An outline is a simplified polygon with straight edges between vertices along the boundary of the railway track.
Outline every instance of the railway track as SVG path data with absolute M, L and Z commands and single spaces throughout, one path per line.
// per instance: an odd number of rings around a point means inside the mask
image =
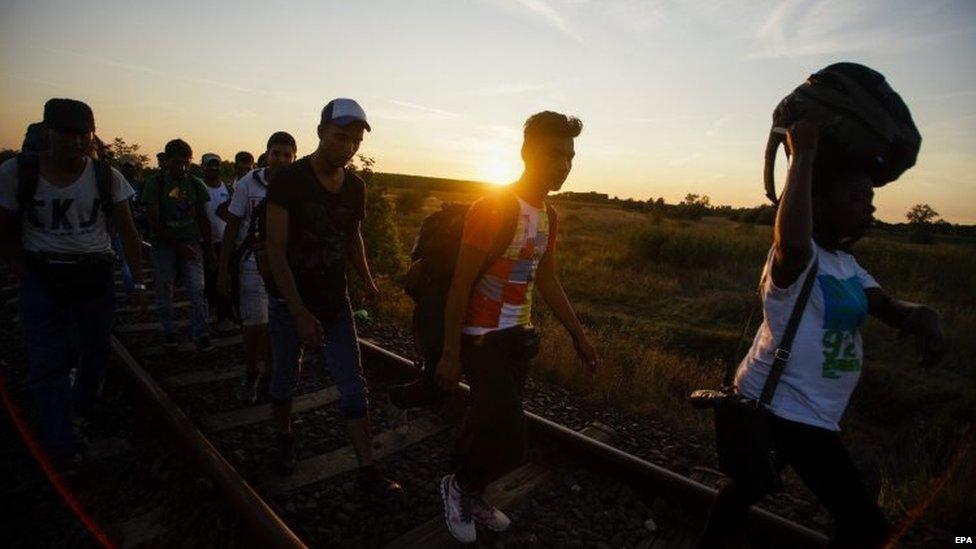
M 412 362 L 367 339 L 360 339 L 361 354 L 374 396 L 374 454 L 381 468 L 405 485 L 403 500 L 373 501 L 354 490 L 352 479 L 356 463 L 337 412 L 338 391 L 328 380 L 303 375 L 294 406 L 295 428 L 300 444 L 296 472 L 286 477 L 271 473 L 272 430 L 267 402 L 249 406 L 238 404 L 233 393 L 244 370 L 239 332 L 211 338 L 217 350 L 199 355 L 188 342 L 171 352 L 163 349 L 154 313 L 119 307 L 111 348 L 141 391 L 145 405 L 163 421 L 181 449 L 218 490 L 226 507 L 248 531 L 246 539 L 267 547 L 337 546 L 418 547 L 456 547 L 443 523 L 437 482 L 448 461 L 452 429 L 464 399 L 441 411 L 400 411 L 385 402 L 382 386 L 411 377 L 415 370 Z M 691 546 L 715 490 L 613 447 L 613 428 L 593 423 L 578 432 L 533 413 L 525 412 L 530 432 L 530 461 L 491 485 L 486 499 L 515 515 L 513 530 L 505 534 L 479 536 L 479 545 L 583 546 L 661 548 Z M 821 534 L 763 510 L 753 508 L 741 546 L 822 547 L 827 539 Z M 567 520 L 556 509 L 574 497 L 589 498 L 587 511 L 609 526 L 606 530 L 576 532 L 577 540 L 559 535 Z M 189 309 L 177 291 L 175 315 L 183 326 Z M 620 516 L 636 509 L 638 513 L 625 519 Z

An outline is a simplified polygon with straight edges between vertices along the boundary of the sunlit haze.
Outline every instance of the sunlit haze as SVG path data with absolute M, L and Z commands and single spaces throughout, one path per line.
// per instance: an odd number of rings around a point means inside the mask
M 909 105 L 924 138 L 917 167 L 876 194 L 880 219 L 900 222 L 911 205 L 925 201 L 952 223 L 976 223 L 976 70 L 976 3 L 969 1 L 698 2 L 563 0 L 470 0 L 195 2 L 175 0 L 163 2 L 5 1 L 0 9 L 0 148 L 19 148 L 27 124 L 40 119 L 44 101 L 52 96 L 82 99 L 94 108 L 99 136 L 137 143 L 151 156 L 170 138 L 181 137 L 192 145 L 196 159 L 209 150 L 228 158 L 242 148 L 259 154 L 271 132 L 285 129 L 297 137 L 300 156 L 313 151 L 319 110 L 331 97 L 353 97 L 363 105 L 373 126 L 360 151 L 375 158 L 378 171 L 503 182 L 519 177 L 521 125 L 527 116 L 545 108 L 579 116 L 584 123 L 573 171 L 563 190 L 600 192 L 643 200 L 661 196 L 674 203 L 690 192 L 710 195 L 712 203 L 746 206 L 762 204 L 761 158 L 773 106 L 810 73 L 837 60 L 859 61 L 881 71 Z

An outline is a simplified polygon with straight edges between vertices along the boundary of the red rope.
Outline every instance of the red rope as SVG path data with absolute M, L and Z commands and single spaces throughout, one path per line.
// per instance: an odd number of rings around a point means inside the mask
M 8 391 L 3 376 L 0 374 L 0 396 L 18 433 L 50 482 L 57 491 L 65 503 L 103 547 L 114 549 L 118 547 L 99 526 L 85 510 L 77 498 L 58 473 L 49 459 L 31 433 L 19 410 Z
M 956 449 L 944 474 L 934 479 L 931 489 L 916 506 L 909 510 L 906 516 L 899 525 L 894 534 L 886 544 L 885 549 L 894 548 L 900 540 L 925 512 L 945 487 L 972 446 L 973 441 L 972 437 L 975 425 L 970 424 L 963 436 L 962 442 Z

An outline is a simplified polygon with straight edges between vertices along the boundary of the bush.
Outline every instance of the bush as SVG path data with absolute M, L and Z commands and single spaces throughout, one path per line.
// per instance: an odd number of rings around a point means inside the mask
M 382 274 L 392 277 L 400 276 L 405 271 L 407 264 L 406 256 L 401 248 L 397 220 L 397 208 L 387 194 L 386 189 L 369 186 L 367 190 L 367 207 L 366 216 L 362 226 L 362 230 L 367 252 L 367 258 L 373 271 Z
M 427 197 L 430 193 L 425 189 L 418 189 L 414 190 L 410 190 L 399 193 L 396 198 L 396 208 L 398 212 L 406 214 L 418 211 L 423 205 Z

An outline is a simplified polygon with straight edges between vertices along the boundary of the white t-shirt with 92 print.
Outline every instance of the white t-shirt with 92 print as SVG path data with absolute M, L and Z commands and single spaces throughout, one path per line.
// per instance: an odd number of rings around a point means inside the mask
M 266 197 L 267 189 L 266 168 L 259 168 L 244 175 L 234 184 L 234 191 L 227 211 L 242 220 L 236 241 L 238 247 L 246 237 L 254 210 L 258 203 Z M 253 255 L 248 255 L 247 261 L 254 261 Z
M 792 355 L 785 367 L 771 402 L 771 412 L 778 417 L 834 431 L 840 431 L 839 423 L 860 376 L 863 357 L 862 341 L 859 330 L 869 310 L 865 289 L 880 286 L 873 277 L 859 265 L 851 254 L 841 251 L 829 251 L 813 243 L 814 255 L 818 262 L 818 270 L 812 291 L 798 327 L 791 350 Z M 751 348 L 738 367 L 735 383 L 739 393 L 758 400 L 773 362 L 775 350 L 783 334 L 811 263 L 790 287 L 776 288 L 769 275 L 773 255 L 771 249 L 763 272 L 764 282 L 761 289 L 764 319 L 757 332 Z
M 110 252 L 112 248 L 101 207 L 92 161 L 88 159 L 85 168 L 77 180 L 64 187 L 56 187 L 40 176 L 34 198 L 36 207 L 22 216 L 22 245 L 26 251 L 74 254 Z M 12 212 L 21 210 L 17 197 L 18 181 L 17 158 L 12 158 L 0 165 L 0 206 Z M 133 195 L 134 191 L 119 171 L 112 168 L 111 196 L 114 203 L 125 201 Z

